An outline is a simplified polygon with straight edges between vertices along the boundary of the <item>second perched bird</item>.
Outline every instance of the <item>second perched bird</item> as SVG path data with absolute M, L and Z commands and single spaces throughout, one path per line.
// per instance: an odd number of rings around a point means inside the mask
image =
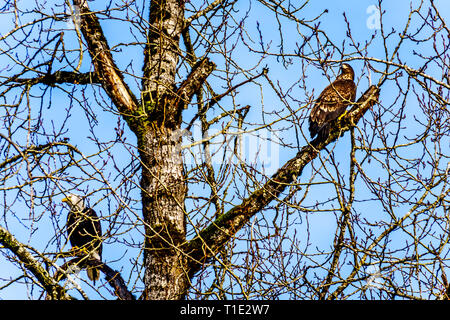
M 86 207 L 83 200 L 79 195 L 70 194 L 65 198 L 61 200 L 70 206 L 70 211 L 67 217 L 67 226 L 68 238 L 72 246 L 76 251 L 76 255 L 89 258 L 91 257 L 101 261 L 102 255 L 102 234 L 100 221 L 95 211 L 91 208 Z M 95 281 L 99 279 L 100 275 L 100 269 L 92 267 L 87 267 L 87 274 L 90 280 Z
M 345 62 L 341 66 L 340 73 L 334 81 L 324 89 L 317 99 L 314 106 L 311 111 L 309 119 L 309 130 L 312 139 L 316 134 L 320 138 L 325 139 L 329 133 L 329 122 L 337 118 L 345 112 L 346 107 L 354 102 L 356 94 L 356 86 L 354 82 L 354 72 L 351 66 Z

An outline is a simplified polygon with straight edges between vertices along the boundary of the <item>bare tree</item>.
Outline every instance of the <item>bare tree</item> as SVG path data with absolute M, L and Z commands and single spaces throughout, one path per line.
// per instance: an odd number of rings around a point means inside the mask
M 16 289 L 31 299 L 113 299 L 287 299 L 448 299 L 449 246 L 449 63 L 449 28 L 436 0 L 412 1 L 409 7 L 388 11 L 395 4 L 379 1 L 370 6 L 336 9 L 333 1 L 313 5 L 308 1 L 166 0 L 89 2 L 85 0 L 8 1 L 0 7 L 2 20 L 0 42 L 0 151 L 0 189 L 3 195 L 0 223 L 1 260 L 0 291 L 8 299 Z M 333 81 L 342 62 L 350 63 L 356 72 L 357 100 L 342 117 L 331 122 L 329 135 L 312 140 L 306 135 L 308 115 L 320 91 Z M 103 231 L 103 261 L 75 257 L 67 241 L 66 213 L 60 199 L 71 193 L 81 194 L 100 217 Z M 105 276 L 95 284 L 73 273 L 75 264 L 82 269 L 95 264 Z M 365 19 L 357 21 L 354 12 Z

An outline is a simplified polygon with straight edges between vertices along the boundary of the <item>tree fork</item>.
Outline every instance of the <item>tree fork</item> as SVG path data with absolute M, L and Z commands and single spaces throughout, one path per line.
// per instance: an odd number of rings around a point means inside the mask
M 181 111 L 192 98 L 194 94 L 200 90 L 206 79 L 215 68 L 215 64 L 205 58 L 197 63 L 187 78 L 183 81 L 174 95 L 164 101 L 164 117 L 152 117 L 151 125 L 147 129 L 138 139 L 140 158 L 142 162 L 142 173 L 141 184 L 144 222 L 146 222 L 146 232 L 144 262 L 146 270 L 144 280 L 146 286 L 145 299 L 179 299 L 183 297 L 188 287 L 189 280 L 186 270 L 186 258 L 181 249 L 186 240 L 186 227 L 184 203 L 187 189 L 183 172 L 183 161 L 180 147 L 182 136 L 180 128 L 181 120 Z
M 177 88 L 175 84 L 176 69 L 178 64 L 180 51 L 179 44 L 184 23 L 184 0 L 156 0 L 151 2 L 149 18 L 150 26 L 144 56 L 143 79 L 141 96 L 150 123 L 144 132 L 137 137 L 142 166 L 141 189 L 146 238 L 145 242 L 144 265 L 145 269 L 144 282 L 146 287 L 143 298 L 148 299 L 179 299 L 183 298 L 189 286 L 189 278 L 186 271 L 186 257 L 180 248 L 186 241 L 186 227 L 184 203 L 187 190 L 183 170 L 183 163 L 180 146 L 182 137 L 180 128 L 182 110 L 186 108 L 195 93 L 199 92 L 207 78 L 216 67 L 208 58 L 201 59 L 194 65 L 189 75 Z

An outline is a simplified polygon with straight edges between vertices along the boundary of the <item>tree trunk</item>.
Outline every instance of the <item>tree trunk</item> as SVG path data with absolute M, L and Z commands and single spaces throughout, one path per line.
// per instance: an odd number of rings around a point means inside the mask
M 185 241 L 186 231 L 184 201 L 186 190 L 183 174 L 183 165 L 179 145 L 181 137 L 171 130 L 153 127 L 143 136 L 140 149 L 142 164 L 142 177 L 141 181 L 144 219 L 146 224 L 146 232 L 144 261 L 145 269 L 144 281 L 146 289 L 145 298 L 150 299 L 179 299 L 183 297 L 188 283 L 185 270 L 186 260 L 179 248 Z
M 184 296 L 188 283 L 185 268 L 185 258 L 178 249 L 185 240 L 186 233 L 184 204 L 186 189 L 183 173 L 183 166 L 180 149 L 181 137 L 179 131 L 181 120 L 181 109 L 176 101 L 175 84 L 176 69 L 179 59 L 179 42 L 184 20 L 184 1 L 174 0 L 153 0 L 151 3 L 149 21 L 151 26 L 149 30 L 145 54 L 143 73 L 144 73 L 142 98 L 145 110 L 151 121 L 139 137 L 139 148 L 142 164 L 142 177 L 141 182 L 144 220 L 146 225 L 144 264 L 145 270 L 144 281 L 146 289 L 145 299 L 179 299 Z

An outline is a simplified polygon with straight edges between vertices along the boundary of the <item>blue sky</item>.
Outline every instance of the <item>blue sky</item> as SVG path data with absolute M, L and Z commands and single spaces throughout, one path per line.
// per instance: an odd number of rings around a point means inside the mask
M 110 105 L 101 100 L 101 89 L 87 90 L 84 98 L 95 107 L 98 123 L 94 122 L 90 114 L 82 111 L 83 102 L 68 106 L 68 93 L 54 88 L 51 97 L 52 105 L 49 109 L 45 104 L 42 111 L 46 119 L 52 119 L 46 125 L 47 130 L 67 128 L 71 144 L 77 146 L 84 156 L 95 155 L 100 147 L 91 140 L 94 136 L 105 142 L 105 147 L 116 138 L 117 116 L 109 111 Z M 327 77 L 333 78 L 338 70 L 337 64 L 328 68 L 326 74 L 317 67 L 309 66 L 305 75 L 308 88 L 305 92 L 298 85 L 302 60 L 295 56 L 295 48 L 302 39 L 295 24 L 283 24 L 282 32 L 284 49 L 292 54 L 291 60 L 286 66 L 274 57 L 268 57 L 258 64 L 258 58 L 236 36 L 231 39 L 237 41 L 237 47 L 232 56 L 245 68 L 256 66 L 256 71 L 267 65 L 271 80 L 284 89 L 291 88 L 290 94 L 305 104 L 308 95 L 315 98 L 328 83 Z M 328 9 L 321 20 L 320 26 L 334 43 L 339 44 L 346 40 L 346 54 L 352 51 L 349 45 L 343 12 L 348 19 L 355 41 L 363 43 L 370 40 L 373 34 L 378 34 L 366 55 L 371 58 L 386 59 L 379 28 L 371 28 L 372 8 L 377 1 L 340 0 L 309 3 L 303 11 L 305 19 L 310 19 Z M 262 129 L 257 131 L 263 138 L 270 137 L 276 142 L 282 141 L 293 145 L 289 148 L 277 147 L 248 135 L 244 137 L 245 156 L 250 161 L 256 160 L 257 169 L 265 166 L 266 174 L 270 174 L 294 155 L 305 142 L 304 138 L 295 137 L 293 125 L 280 121 L 274 126 L 275 132 Z M 41 217 L 39 229 L 26 220 L 27 216 L 20 213 L 21 203 L 14 207 L 18 218 L 11 216 L 0 219 L 0 225 L 7 223 L 10 230 L 14 230 L 18 239 L 39 249 L 46 247 L 49 242 L 53 245 L 55 229 L 63 227 L 67 210 L 59 202 L 63 195 L 59 194 L 54 201 L 56 205 L 56 215 L 47 216 L 39 207 L 32 212 Z M 249 84 L 239 88 L 236 97 L 223 99 L 221 106 L 252 106 L 246 119 L 248 123 L 264 124 L 277 119 L 273 112 L 286 108 L 263 80 L 258 80 L 259 85 Z M 251 13 L 245 21 L 245 29 L 257 42 L 259 28 L 272 53 L 279 50 L 280 36 L 276 20 L 272 14 L 256 1 L 242 1 L 237 4 L 241 18 L 248 9 Z M 123 156 L 114 156 L 115 164 L 104 154 L 100 157 L 93 157 L 94 164 L 107 172 L 105 177 L 89 169 L 95 179 L 76 187 L 82 192 L 92 192 L 105 187 L 103 179 L 110 181 L 115 188 L 121 185 L 120 179 L 114 179 L 116 168 L 126 168 L 131 160 L 127 147 L 114 147 L 114 152 Z M 336 217 L 332 212 L 298 217 L 308 220 L 309 224 L 298 224 L 296 232 L 309 234 L 309 242 L 326 251 L 333 241 L 336 225 Z M 398 36 L 407 20 L 410 4 L 415 7 L 420 1 L 384 1 L 381 8 L 387 12 L 383 16 L 384 30 L 396 29 L 397 33 L 390 38 L 387 46 L 391 50 L 398 40 Z M 131 271 L 127 261 L 139 253 L 139 249 L 126 249 L 126 245 L 107 242 L 104 247 L 104 257 L 114 267 L 126 274 Z M 142 56 L 140 45 L 118 47 L 121 51 L 114 54 L 118 66 L 141 75 Z M 111 47 L 134 39 L 130 32 L 117 21 L 107 23 L 103 21 L 102 25 Z M 90 202 L 102 216 L 110 216 L 119 205 L 114 200 L 109 202 L 101 198 L 109 196 L 100 190 L 90 198 Z M 368 75 L 362 60 L 357 59 L 351 62 L 358 80 L 358 96 L 368 87 Z M 36 297 L 36 292 L 26 292 L 22 286 L 13 285 L 0 291 L 1 299 Z M 411 53 L 416 47 L 407 44 L 399 51 L 405 63 L 412 67 L 418 67 L 423 62 Z M 327 186 L 319 187 L 313 189 L 303 205 L 311 205 L 330 191 Z M 387 106 L 393 103 L 396 87 L 388 83 L 383 88 L 382 105 Z M 348 176 L 348 152 L 336 152 L 336 159 L 345 169 L 341 173 Z M 450 6 L 443 0 L 435 3 L 444 19 L 450 20 Z M 77 48 L 72 30 L 66 30 L 64 36 L 66 48 Z M 276 162 L 269 152 L 262 158 L 257 155 L 258 145 L 278 152 Z M 12 27 L 10 19 L 2 18 L 0 22 L 0 34 L 4 35 Z M 218 93 L 224 92 L 224 82 L 210 77 L 211 84 Z M 375 221 L 382 218 L 371 215 L 380 209 L 372 201 L 366 217 Z M 337 149 L 349 150 L 349 134 L 337 142 Z M 139 79 L 126 76 L 131 88 L 138 94 Z M 211 57 L 220 70 L 226 67 L 224 60 L 218 54 Z M 194 116 L 196 109 L 192 106 L 182 114 L 187 123 Z M 374 161 L 368 170 L 375 178 L 382 164 Z M 124 212 L 124 219 L 131 224 L 139 218 L 130 211 Z M 410 95 L 408 108 L 415 114 L 419 113 L 418 106 Z M 301 104 L 290 100 L 292 108 L 299 110 L 299 114 L 307 115 Z M 0 69 L 9 64 L 13 63 L 11 59 L 0 55 Z M 131 146 L 135 144 L 135 137 L 127 130 L 124 137 Z M 303 173 L 302 179 L 308 179 L 313 173 L 313 166 L 308 166 Z M 89 58 L 85 55 L 81 71 L 90 71 Z M 189 192 L 208 194 L 209 190 L 192 186 Z M 46 11 L 64 12 L 61 6 L 47 6 Z M 0 270 L 11 270 L 9 264 L 0 258 Z M 24 144 L 26 140 L 25 135 L 17 134 L 14 139 Z M 74 178 L 85 174 L 76 169 L 69 171 Z M 68 23 L 61 21 L 54 28 L 71 28 Z M 246 78 L 238 73 L 233 80 L 233 85 Z M 218 106 L 211 114 L 211 119 L 223 111 Z M 123 241 L 139 239 L 139 235 L 134 236 L 123 236 Z M 371 82 L 376 84 L 380 75 L 372 73 Z M 421 150 L 405 148 L 405 153 L 415 154 Z M 294 128 L 307 131 L 305 121 Z M 210 134 L 220 130 L 222 123 L 212 127 Z M 370 193 L 360 192 L 357 199 L 364 199 Z M 214 140 L 219 148 L 224 148 L 219 137 Z M 420 51 L 424 54 L 432 48 L 421 46 Z M 31 13 L 22 19 L 27 22 L 34 17 Z M 38 117 L 39 110 L 30 110 L 34 118 Z M 237 204 L 232 192 L 227 198 Z M 72 114 L 67 122 L 63 121 L 66 113 Z M 16 271 L 6 276 L 12 278 L 20 273 Z M 91 6 L 95 9 L 94 5 L 102 8 L 102 4 L 92 2 Z M 428 69 L 430 75 L 438 71 L 434 69 Z M 60 187 L 69 186 L 72 183 L 61 183 Z M 61 86 L 70 92 L 72 86 Z M 87 286 L 83 285 L 89 293 L 94 293 Z M 128 229 L 124 225 L 117 233 Z M 194 140 L 202 138 L 194 133 Z M 25 52 L 15 51 L 20 57 Z M 412 29 L 417 21 L 412 20 Z M 0 126 L 0 131 L 4 132 L 5 128 Z M 139 193 L 134 190 L 137 200 Z M 365 189 L 361 181 L 360 189 Z M 282 114 L 287 115 L 288 111 L 284 110 Z M 112 297 L 103 291 L 106 297 Z M 30 230 L 35 230 L 31 237 Z M 42 90 L 42 86 L 34 90 Z

